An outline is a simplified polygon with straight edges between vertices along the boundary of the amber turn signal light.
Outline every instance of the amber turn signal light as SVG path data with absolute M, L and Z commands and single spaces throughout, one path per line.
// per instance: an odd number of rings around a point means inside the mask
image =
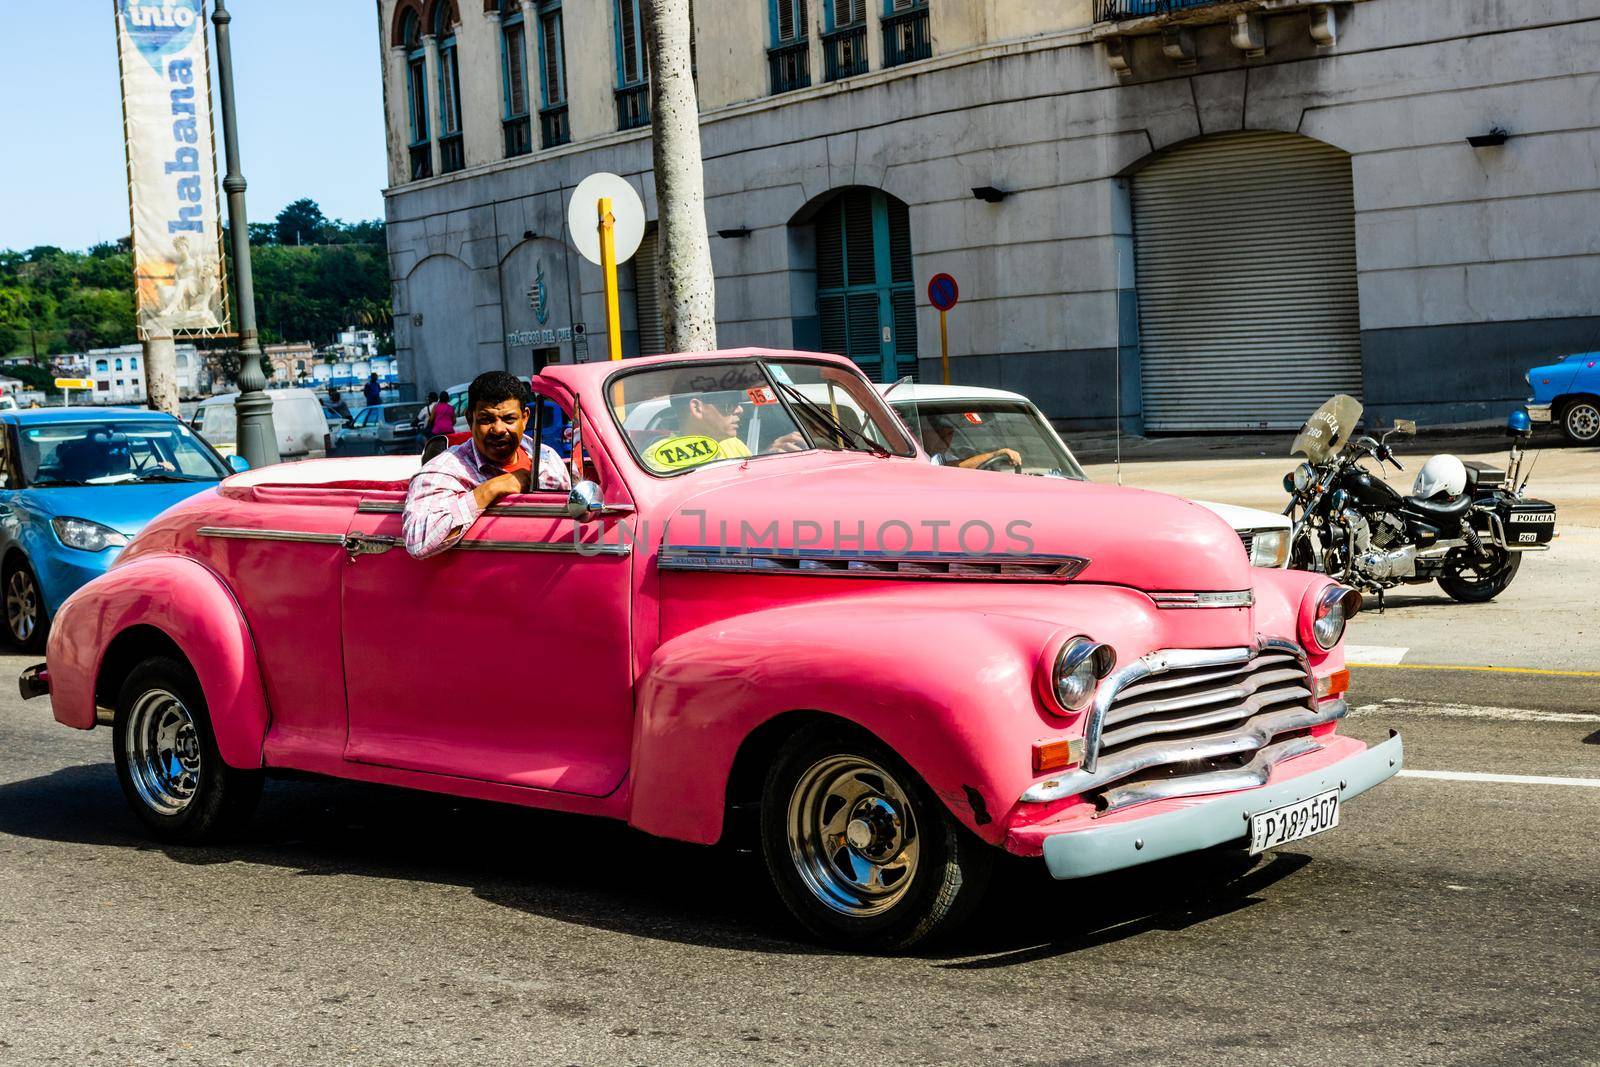
M 1081 760 L 1083 741 L 1079 739 L 1071 740 L 1062 739 L 1035 742 L 1032 747 L 1032 768 L 1037 775 L 1065 769 L 1077 765 Z
M 1340 669 L 1317 679 L 1316 688 L 1318 700 L 1325 700 L 1344 695 L 1350 689 L 1350 673 L 1348 669 Z

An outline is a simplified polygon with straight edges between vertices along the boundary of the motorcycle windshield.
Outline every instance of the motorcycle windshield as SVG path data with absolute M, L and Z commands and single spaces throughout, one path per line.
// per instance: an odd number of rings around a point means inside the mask
M 1339 394 L 1324 403 L 1306 422 L 1294 440 L 1290 455 L 1303 454 L 1315 465 L 1326 462 L 1339 454 L 1353 434 L 1363 411 L 1362 403 L 1347 395 Z

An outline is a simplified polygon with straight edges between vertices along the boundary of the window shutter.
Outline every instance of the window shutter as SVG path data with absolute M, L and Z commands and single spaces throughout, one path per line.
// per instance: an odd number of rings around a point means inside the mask
M 636 322 L 641 355 L 661 354 L 665 348 L 664 329 L 660 309 L 658 289 L 659 232 L 653 225 L 646 232 L 634 257 L 635 275 Z
M 546 12 L 540 16 L 543 50 L 544 78 L 547 106 L 555 106 L 565 102 L 564 65 L 561 11 Z
M 822 210 L 817 223 L 817 263 L 818 271 L 817 284 L 819 289 L 841 288 L 845 285 L 844 268 L 844 237 L 842 217 L 842 198 L 835 198 Z
M 847 298 L 848 326 L 848 350 L 845 354 L 857 363 L 868 378 L 874 380 L 879 379 L 881 367 L 881 351 L 879 313 L 879 299 L 876 292 L 850 294 Z
M 528 114 L 528 107 L 525 64 L 524 26 L 519 23 L 506 27 L 504 44 L 506 52 L 508 80 L 508 115 L 512 117 Z
M 642 80 L 638 52 L 638 28 L 636 24 L 636 15 L 635 0 L 620 0 L 619 9 L 619 32 L 621 39 L 623 67 L 622 75 L 625 84 L 635 84 Z
M 834 22 L 835 29 L 841 28 L 865 21 L 865 0 L 833 0 Z
M 780 42 L 794 42 L 804 37 L 806 33 L 804 0 L 776 0 L 778 17 L 778 36 Z
M 876 276 L 872 226 L 872 194 L 863 190 L 852 190 L 844 195 L 845 231 L 847 283 L 852 286 L 875 284 Z

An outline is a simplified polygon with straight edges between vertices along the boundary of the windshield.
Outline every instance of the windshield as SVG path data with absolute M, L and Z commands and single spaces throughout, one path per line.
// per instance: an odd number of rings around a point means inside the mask
M 176 422 L 143 420 L 126 422 L 34 424 L 19 428 L 20 455 L 24 484 L 31 486 L 94 485 L 139 482 L 217 481 L 231 473 L 185 426 Z
M 613 411 L 637 460 L 648 472 L 671 475 L 723 460 L 814 449 L 912 455 L 913 447 L 871 387 L 855 373 L 843 368 L 816 363 L 751 360 L 695 364 L 679 364 L 619 375 L 610 384 Z
M 1338 455 L 1353 434 L 1363 412 L 1361 403 L 1348 395 L 1338 394 L 1328 400 L 1310 417 L 1294 440 L 1290 455 L 1303 454 L 1313 463 L 1324 463 Z
M 1038 410 L 1030 404 L 1019 401 L 966 399 L 949 401 L 901 401 L 893 405 L 918 434 L 927 453 L 946 465 L 979 465 L 987 458 L 1007 460 L 998 466 L 1007 471 L 1014 469 L 1002 450 L 1009 449 L 1017 454 L 1024 474 L 1087 480 L 1084 471 Z

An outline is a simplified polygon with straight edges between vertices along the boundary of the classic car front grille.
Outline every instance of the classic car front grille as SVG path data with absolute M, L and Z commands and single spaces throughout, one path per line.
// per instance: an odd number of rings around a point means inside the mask
M 1347 708 L 1342 700 L 1318 702 L 1302 650 L 1286 641 L 1268 641 L 1257 647 L 1214 650 L 1168 650 L 1149 654 L 1110 676 L 1101 686 L 1087 724 L 1085 758 L 1080 768 L 1031 788 L 1024 800 L 1045 800 L 1079 794 L 1089 797 L 1105 812 L 1152 800 L 1225 792 L 1267 783 L 1276 764 L 1321 747 L 1307 735 L 1311 727 L 1343 717 Z
M 1238 535 L 1243 545 L 1246 557 L 1250 558 L 1252 553 L 1255 531 L 1247 530 L 1240 530 Z

